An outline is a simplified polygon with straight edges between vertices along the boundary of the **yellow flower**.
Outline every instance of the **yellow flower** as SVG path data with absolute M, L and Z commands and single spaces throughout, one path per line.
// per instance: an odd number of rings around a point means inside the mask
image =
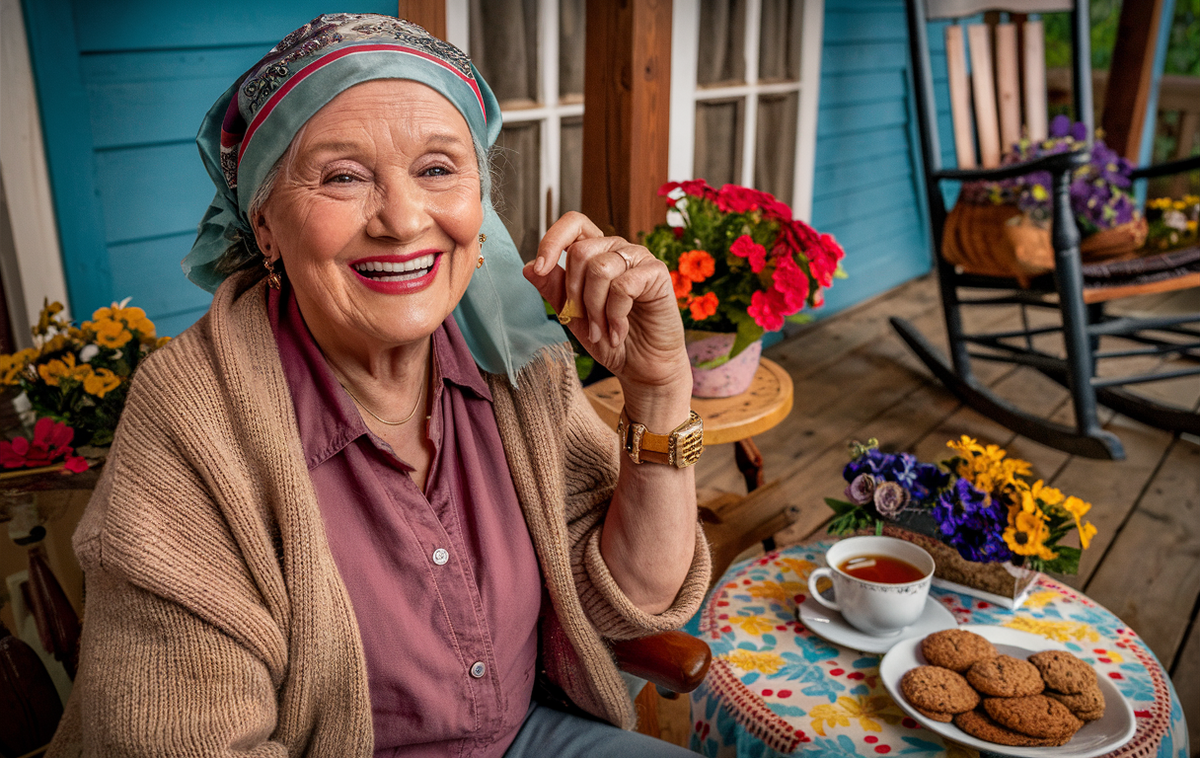
M 1087 550 L 1091 539 L 1097 532 L 1097 528 L 1089 522 L 1085 522 L 1081 518 L 1092 508 L 1091 504 L 1071 495 L 1063 504 L 1063 508 L 1074 517 L 1082 548 Z
M 854 697 L 846 696 L 838 697 L 836 704 L 823 704 L 813 707 L 809 713 L 814 731 L 821 736 L 826 736 L 825 726 L 833 727 L 837 726 L 848 727 L 851 720 L 857 720 L 862 731 L 883 731 L 876 718 L 892 724 L 899 723 L 903 716 L 896 704 L 886 695 L 868 697 L 859 695 Z
M 760 616 L 736 616 L 728 619 L 729 623 L 739 625 L 746 633 L 758 636 L 771 631 L 775 628 L 775 623 Z
M 1062 503 L 1065 497 L 1061 491 L 1055 488 L 1045 486 L 1042 480 L 1037 480 L 1031 488 L 1031 495 L 1035 500 L 1039 500 L 1046 505 L 1053 506 Z
M 0 385 L 14 385 L 18 383 L 18 378 L 32 360 L 38 355 L 36 350 L 30 348 L 22 350 L 10 355 L 0 353 Z
M 722 657 L 734 666 L 747 671 L 758 671 L 768 675 L 776 674 L 784 664 L 784 659 L 776 653 L 744 650 L 738 649 Z
M 1045 545 L 1045 540 L 1050 536 L 1044 520 L 1044 516 L 1039 509 L 1032 513 L 1022 508 L 1010 508 L 1009 519 L 1010 526 L 1005 530 L 1003 537 L 1012 552 L 1019 555 L 1033 556 L 1046 560 L 1053 560 L 1057 555 Z
M 121 378 L 108 369 L 104 368 L 100 368 L 95 371 L 95 373 L 83 379 L 83 385 L 85 392 L 98 398 L 102 398 L 109 392 L 117 388 L 121 382 Z
M 138 332 L 143 336 L 155 336 L 155 325 L 146 316 L 144 310 L 138 307 L 124 307 L 122 303 L 114 303 L 109 307 L 104 307 L 96 310 L 93 315 L 94 322 L 111 321 L 116 322 L 122 325 L 130 331 Z
M 1023 616 L 1016 616 L 1002 624 L 1006 627 L 1036 634 L 1044 637 L 1062 642 L 1073 641 L 1094 642 L 1099 640 L 1099 635 L 1091 626 L 1083 622 L 1040 619 Z
M 59 326 L 59 321 L 53 317 L 63 310 L 64 306 L 58 302 L 49 302 L 44 299 L 44 305 L 39 317 L 38 323 L 31 329 L 34 337 L 47 334 L 51 326 Z
M 89 328 L 96 333 L 96 343 L 104 347 L 112 349 L 118 349 L 124 346 L 132 339 L 133 335 L 122 322 L 109 318 L 84 323 L 85 328 Z
M 74 354 L 66 354 L 62 360 L 54 359 L 38 366 L 38 374 L 48 386 L 60 386 L 60 380 L 70 378 L 76 367 Z
M 769 599 L 783 606 L 787 606 L 792 602 L 794 597 L 804 591 L 805 586 L 798 582 L 787 582 L 763 581 L 746 588 L 751 597 Z
M 154 349 L 160 348 L 167 344 L 171 339 L 169 336 L 158 337 L 154 344 Z
M 815 563 L 807 560 L 791 558 L 781 558 L 779 562 L 797 576 L 803 582 L 807 582 L 808 575 L 818 566 Z

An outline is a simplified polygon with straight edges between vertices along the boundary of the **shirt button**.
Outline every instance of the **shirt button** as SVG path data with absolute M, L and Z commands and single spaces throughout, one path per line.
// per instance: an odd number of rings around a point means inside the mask
M 446 564 L 449 559 L 449 555 L 448 551 L 442 548 L 437 548 L 432 555 L 432 559 L 435 564 L 439 566 Z
M 483 677 L 486 671 L 486 667 L 484 663 L 480 661 L 476 661 L 471 667 L 469 671 L 470 675 L 475 678 L 478 679 Z

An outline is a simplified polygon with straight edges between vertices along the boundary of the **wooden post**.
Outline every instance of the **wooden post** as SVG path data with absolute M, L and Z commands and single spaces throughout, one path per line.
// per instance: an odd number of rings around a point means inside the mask
M 639 232 L 647 232 L 664 219 L 666 210 L 656 191 L 667 180 L 670 82 L 671 0 L 588 0 L 586 14 L 585 113 L 584 111 L 581 210 L 605 231 L 634 239 Z
M 420 25 L 437 38 L 445 40 L 447 31 L 446 8 L 446 0 L 398 0 L 397 17 Z
M 1111 63 L 1101 123 L 1105 133 L 1105 142 L 1110 148 L 1137 164 L 1140 160 L 1140 144 L 1153 82 L 1153 69 L 1161 16 L 1163 8 L 1163 0 L 1126 0 L 1122 5 L 1118 30 Z

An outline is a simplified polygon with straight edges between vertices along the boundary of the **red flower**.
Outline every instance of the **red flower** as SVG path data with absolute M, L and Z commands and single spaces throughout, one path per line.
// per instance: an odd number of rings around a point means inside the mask
M 680 256 L 678 268 L 679 272 L 694 282 L 698 283 L 711 276 L 715 271 L 715 262 L 713 258 L 708 252 L 701 250 L 692 250 L 684 253 Z
M 661 186 L 658 192 L 658 196 L 666 196 L 677 189 L 682 190 L 686 195 L 713 200 L 717 195 L 717 191 L 713 188 L 703 179 L 695 179 L 682 182 L 668 182 Z M 672 200 L 669 204 L 673 207 L 674 203 Z
M 50 465 L 58 458 L 65 458 L 66 469 L 76 472 L 87 470 L 88 464 L 84 459 L 73 455 L 73 449 L 69 445 L 74 435 L 74 431 L 70 426 L 57 422 L 47 417 L 42 417 L 35 425 L 32 441 L 20 436 L 10 441 L 0 441 L 0 464 L 5 468 L 36 468 Z
M 779 258 L 777 266 L 773 276 L 773 285 L 783 296 L 786 306 L 786 310 L 783 315 L 791 315 L 801 310 L 804 306 L 809 290 L 810 285 L 808 277 L 796 263 L 790 254 Z
M 812 275 L 823 288 L 831 285 L 840 260 L 844 257 L 844 251 L 832 236 L 828 234 L 820 234 L 818 240 L 818 244 L 808 252 Z
M 749 213 L 776 202 L 774 197 L 766 193 L 750 188 L 737 185 L 726 184 L 716 194 L 716 204 L 721 211 L 731 213 Z
M 696 321 L 700 321 L 705 319 L 715 313 L 719 304 L 718 298 L 714 292 L 710 292 L 698 297 L 694 297 L 689 300 L 688 305 L 692 319 Z
M 755 243 L 749 235 L 742 234 L 730 245 L 730 252 L 734 255 L 741 258 L 748 258 L 752 270 L 755 274 L 760 272 L 765 268 L 767 251 L 764 246 Z
M 746 311 L 760 327 L 767 331 L 777 331 L 783 327 L 785 313 L 787 306 L 785 297 L 773 287 L 764 292 L 760 291 L 753 292 L 751 298 L 751 304 Z
M 678 271 L 671 271 L 670 275 L 673 287 L 675 297 L 679 299 L 683 298 L 691 292 L 692 286 L 692 280 Z

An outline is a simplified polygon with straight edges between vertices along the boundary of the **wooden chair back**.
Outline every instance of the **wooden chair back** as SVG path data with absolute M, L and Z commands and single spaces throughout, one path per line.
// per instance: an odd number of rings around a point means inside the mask
M 1086 1 L 1073 0 L 916 0 L 924 12 L 924 21 L 947 19 L 954 20 L 944 29 L 948 87 L 955 153 L 958 169 L 991 168 L 999 166 L 1003 154 L 1025 135 L 1038 142 L 1048 136 L 1047 98 L 1044 25 L 1040 19 L 1030 19 L 1029 14 L 1065 11 L 1087 18 Z M 1083 89 L 1076 87 L 1076 118 L 1088 124 L 1090 134 L 1092 121 L 1090 69 Z M 1075 39 L 1077 70 L 1087 65 L 1087 38 Z M 929 75 L 928 50 L 923 61 L 915 61 L 918 76 Z M 925 129 L 936 128 L 936 123 L 929 123 Z M 982 11 L 984 22 L 975 20 Z

